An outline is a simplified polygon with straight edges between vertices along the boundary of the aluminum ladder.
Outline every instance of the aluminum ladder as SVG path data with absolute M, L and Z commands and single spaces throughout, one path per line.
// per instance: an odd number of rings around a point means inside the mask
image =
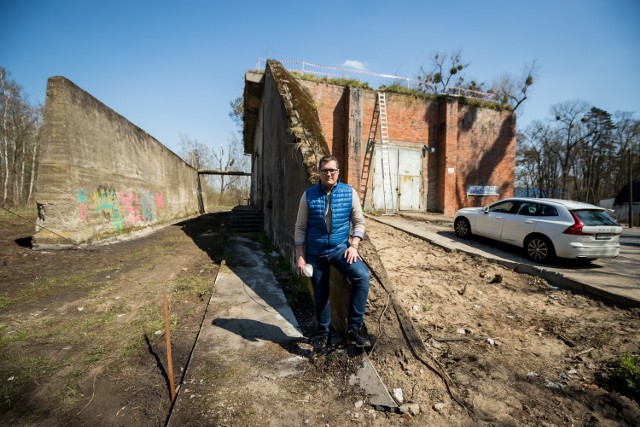
M 362 206 L 364 207 L 366 200 L 369 179 L 371 168 L 373 161 L 373 156 L 376 142 L 377 132 L 379 126 L 379 118 L 380 114 L 379 105 L 376 98 L 376 103 L 374 109 L 364 156 L 360 181 L 360 194 Z
M 388 124 L 386 106 L 385 92 L 378 92 L 377 97 L 377 106 L 379 109 L 379 120 L 381 136 L 381 141 L 380 148 L 382 171 L 383 190 L 385 214 L 394 214 L 393 201 L 393 193 L 391 175 L 389 154 L 388 133 Z

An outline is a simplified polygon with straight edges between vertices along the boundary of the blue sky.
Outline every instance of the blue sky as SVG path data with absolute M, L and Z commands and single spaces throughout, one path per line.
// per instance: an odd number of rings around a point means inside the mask
M 0 63 L 33 101 L 44 103 L 47 77 L 63 75 L 178 153 L 180 133 L 214 148 L 224 144 L 237 129 L 228 115 L 230 101 L 242 94 L 244 73 L 255 67 L 258 57 L 302 61 L 339 67 L 352 60 L 362 64 L 367 71 L 416 77 L 422 67 L 428 67 L 432 53 L 461 50 L 471 76 L 486 83 L 505 73 L 519 75 L 524 65 L 535 59 L 539 67 L 538 78 L 531 90 L 530 97 L 519 116 L 519 129 L 534 120 L 546 118 L 552 104 L 580 99 L 608 111 L 632 111 L 640 118 L 640 0 L 534 1 L 375 1 L 214 1 L 112 0 L 72 1 L 0 0 Z

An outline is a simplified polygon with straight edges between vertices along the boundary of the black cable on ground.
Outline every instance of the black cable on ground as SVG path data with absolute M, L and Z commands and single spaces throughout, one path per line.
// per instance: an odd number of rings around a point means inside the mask
M 29 224 L 32 225 L 39 227 L 65 240 L 69 242 L 76 247 L 80 249 L 82 249 L 80 245 L 65 237 L 43 226 L 36 223 L 32 223 L 32 221 L 4 207 L 0 206 L 0 209 L 2 209 L 24 220 Z
M 456 385 L 447 374 L 445 370 L 434 357 L 429 354 L 421 338 L 416 333 L 410 334 L 415 335 L 412 340 L 400 312 L 393 296 L 393 290 L 388 288 L 390 285 L 387 273 L 372 242 L 366 238 L 361 244 L 364 253 L 369 252 L 366 247 L 371 245 L 371 255 L 376 258 L 381 267 L 384 271 L 378 271 L 373 265 L 371 261 L 367 262 L 364 255 L 363 260 L 389 297 L 402 331 L 410 350 L 415 358 L 439 376 L 443 381 L 450 397 L 473 418 L 474 413 L 473 409 L 464 404 L 457 394 L 453 389 Z M 420 353 L 426 353 L 436 366 L 433 366 L 424 359 Z M 418 338 L 422 348 L 418 350 L 412 341 Z

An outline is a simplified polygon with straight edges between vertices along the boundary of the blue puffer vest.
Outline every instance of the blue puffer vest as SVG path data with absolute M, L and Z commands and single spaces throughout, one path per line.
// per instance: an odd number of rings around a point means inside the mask
M 332 252 L 341 245 L 347 245 L 350 228 L 350 218 L 352 203 L 352 189 L 349 185 L 338 182 L 336 186 L 332 189 L 331 196 L 332 229 L 329 235 L 325 221 L 325 213 L 327 208 L 328 198 L 320 183 L 311 187 L 306 192 L 308 211 L 308 218 L 306 236 L 306 249 L 307 253 L 315 256 L 326 255 Z

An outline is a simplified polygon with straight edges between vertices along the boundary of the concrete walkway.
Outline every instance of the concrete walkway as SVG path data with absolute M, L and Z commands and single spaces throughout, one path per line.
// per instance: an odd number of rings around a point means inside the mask
M 267 262 L 260 244 L 246 237 L 231 236 L 225 254 L 226 261 L 220 267 L 201 329 L 183 383 L 178 391 L 177 398 L 167 424 L 173 426 L 198 425 L 250 425 L 252 420 L 285 420 L 287 425 L 304 425 L 304 418 L 295 404 L 307 383 L 296 381 L 308 365 L 311 347 L 299 329 L 294 315 Z M 368 404 L 389 407 L 396 406 L 365 354 L 357 376 L 352 380 L 367 392 L 370 397 Z
M 640 266 L 635 254 L 627 256 L 622 254 L 614 263 L 609 260 L 598 260 L 588 265 L 573 265 L 569 262 L 558 265 L 544 265 L 532 263 L 518 253 L 502 250 L 500 244 L 488 245 L 472 240 L 461 240 L 454 233 L 452 224 L 453 218 L 438 214 L 409 214 L 389 216 L 375 216 L 367 215 L 368 219 L 378 221 L 409 233 L 415 236 L 449 250 L 455 250 L 496 261 L 515 271 L 538 276 L 545 279 L 552 285 L 594 295 L 606 301 L 628 307 L 640 307 Z M 635 237 L 640 235 L 637 229 L 626 229 L 622 232 Z
M 234 412 L 254 403 L 259 405 L 259 411 L 268 412 L 269 402 L 264 400 L 264 393 L 268 390 L 275 400 L 281 392 L 279 382 L 274 380 L 297 374 L 304 369 L 305 357 L 304 338 L 298 329 L 295 318 L 282 293 L 274 284 L 276 280 L 258 251 L 254 242 L 241 238 L 231 238 L 226 253 L 226 258 L 237 260 L 233 265 L 222 263 L 215 281 L 214 288 L 198 338 L 182 385 L 179 390 L 168 424 L 172 426 L 227 424 L 230 420 L 243 414 Z M 228 418 L 220 418 L 226 411 Z

